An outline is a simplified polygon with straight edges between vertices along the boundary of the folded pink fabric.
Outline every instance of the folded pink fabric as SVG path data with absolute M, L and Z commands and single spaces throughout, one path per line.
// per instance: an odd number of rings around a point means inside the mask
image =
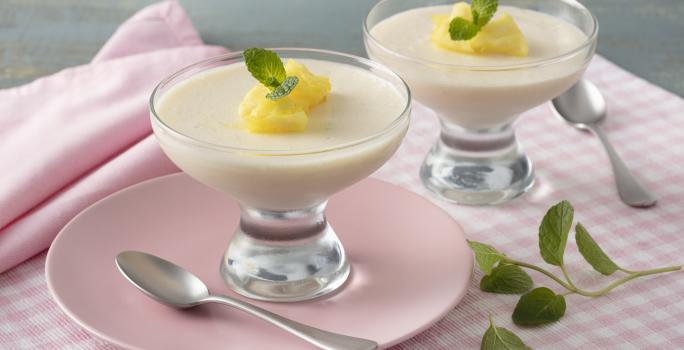
M 77 213 L 104 196 L 143 180 L 177 171 L 176 167 L 164 156 L 151 135 L 148 110 L 148 99 L 153 88 L 163 77 L 190 63 L 227 52 L 224 48 L 204 45 L 183 9 L 175 1 L 166 1 L 145 8 L 126 21 L 103 47 L 90 64 L 68 69 L 17 88 L 0 91 L 0 273 L 47 248 L 60 229 Z

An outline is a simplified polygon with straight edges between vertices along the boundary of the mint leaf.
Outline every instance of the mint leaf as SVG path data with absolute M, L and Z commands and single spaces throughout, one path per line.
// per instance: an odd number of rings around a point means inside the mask
M 492 270 L 491 274 L 484 276 L 480 282 L 480 289 L 486 292 L 505 294 L 519 294 L 527 292 L 533 287 L 533 281 L 529 275 L 517 265 L 505 264 L 498 266 Z
M 495 327 L 490 314 L 489 319 L 490 325 L 482 338 L 480 350 L 533 350 L 525 344 L 517 335 L 503 327 Z
M 505 258 L 504 254 L 501 253 L 491 246 L 483 243 L 468 240 L 467 242 L 473 251 L 475 255 L 475 259 L 477 263 L 480 268 L 486 275 L 490 275 L 495 265 Z
M 471 9 L 474 24 L 480 27 L 485 26 L 491 19 L 497 10 L 498 6 L 498 0 L 472 0 Z
M 274 89 L 280 86 L 286 78 L 286 72 L 283 63 L 276 53 L 272 51 L 260 48 L 251 48 L 243 51 L 243 56 L 248 69 L 254 78 L 267 87 Z
M 272 91 L 266 95 L 266 99 L 267 98 L 271 100 L 276 100 L 288 95 L 294 88 L 298 84 L 299 80 L 296 76 L 288 76 L 283 82 L 282 84 L 277 87 Z
M 451 20 L 449 27 L 450 38 L 457 41 L 462 40 L 468 40 L 474 37 L 479 31 L 480 27 L 475 24 L 470 22 L 463 18 L 459 17 L 456 17 Z
M 588 263 L 597 271 L 605 275 L 610 275 L 621 268 L 618 265 L 614 263 L 593 239 L 581 223 L 577 223 L 575 227 L 576 234 L 575 238 L 579 251 Z
M 573 222 L 574 209 L 568 201 L 564 200 L 549 209 L 545 215 L 539 228 L 539 243 L 540 253 L 542 257 L 547 263 L 558 266 L 563 265 L 563 256 L 567 242 L 567 238 Z
M 473 22 L 470 22 L 464 18 L 456 17 L 451 20 L 449 26 L 449 30 L 450 38 L 455 41 L 472 39 L 491 19 L 497 10 L 498 6 L 498 0 L 473 0 L 471 6 L 471 11 Z
M 539 325 L 559 320 L 564 315 L 566 308 L 565 298 L 561 295 L 557 295 L 551 290 L 545 287 L 540 287 L 534 289 L 530 292 L 522 296 L 515 307 L 512 317 L 515 324 L 524 326 Z

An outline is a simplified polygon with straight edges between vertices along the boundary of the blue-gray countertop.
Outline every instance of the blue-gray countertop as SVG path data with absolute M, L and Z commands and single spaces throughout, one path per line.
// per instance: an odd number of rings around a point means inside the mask
M 131 0 L 121 1 L 99 0 L 0 0 L 0 88 L 18 85 L 57 71 L 63 68 L 88 62 L 121 22 L 136 11 L 155 0 Z M 266 47 L 291 46 L 323 48 L 364 55 L 361 28 L 362 21 L 376 0 L 180 0 L 207 43 L 223 45 L 233 49 L 239 49 L 252 46 Z M 684 0 L 581 0 L 598 17 L 600 24 L 598 51 L 609 59 L 640 76 L 680 95 L 684 95 Z

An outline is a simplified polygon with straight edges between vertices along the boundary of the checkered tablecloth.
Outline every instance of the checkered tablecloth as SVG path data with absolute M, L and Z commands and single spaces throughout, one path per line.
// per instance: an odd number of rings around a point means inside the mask
M 607 99 L 609 117 L 603 127 L 630 167 L 659 198 L 658 206 L 646 210 L 627 207 L 618 200 L 609 163 L 597 139 L 588 134 L 577 131 L 553 117 L 546 104 L 525 114 L 517 123 L 517 136 L 536 167 L 537 182 L 530 193 L 508 204 L 494 207 L 465 207 L 435 201 L 462 224 L 469 238 L 489 243 L 513 257 L 542 264 L 537 249 L 537 227 L 547 208 L 562 199 L 569 199 L 576 208 L 575 217 L 588 227 L 593 236 L 618 263 L 630 269 L 639 269 L 684 263 L 684 100 L 629 74 L 600 57 L 596 57 L 585 76 L 598 85 Z M 684 272 L 675 273 L 637 280 L 617 289 L 608 296 L 592 299 L 571 295 L 567 297 L 567 313 L 560 322 L 537 328 L 521 328 L 513 325 L 510 317 L 518 297 L 483 293 L 476 287 L 482 273 L 477 272 L 466 298 L 444 319 L 427 331 L 393 348 L 399 350 L 477 349 L 487 325 L 487 314 L 492 313 L 497 324 L 513 330 L 534 349 L 684 349 Z M 44 277 L 45 252 L 0 276 L 0 349 L 115 349 L 109 345 L 87 334 L 67 318 L 50 297 Z M 419 182 L 418 169 L 424 156 L 438 135 L 438 123 L 433 113 L 416 104 L 410 130 L 400 150 L 375 176 L 429 197 Z M 571 240 L 565 259 L 578 284 L 589 288 L 601 285 L 606 280 L 584 263 Z M 558 289 L 544 277 L 531 273 L 536 283 Z

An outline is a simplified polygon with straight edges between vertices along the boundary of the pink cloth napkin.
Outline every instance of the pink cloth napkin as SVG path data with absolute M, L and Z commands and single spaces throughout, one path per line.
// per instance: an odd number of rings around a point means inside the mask
M 176 167 L 164 156 L 153 138 L 149 121 L 148 100 L 152 89 L 163 77 L 188 64 L 227 52 L 225 48 L 205 46 L 183 9 L 175 1 L 165 1 L 145 8 L 123 23 L 89 64 L 67 69 L 20 87 L 0 91 L 0 272 L 5 271 L 47 248 L 60 229 L 76 214 L 91 204 L 109 194 L 140 181 L 177 171 Z

